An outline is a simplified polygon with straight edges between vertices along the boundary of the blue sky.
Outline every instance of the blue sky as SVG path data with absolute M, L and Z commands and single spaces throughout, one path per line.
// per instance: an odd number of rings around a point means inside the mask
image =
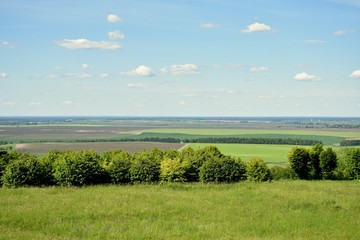
M 360 116 L 360 0 L 221 0 L 156 0 L 78 1 L 0 0 L 0 116 L 54 115 L 159 116 Z

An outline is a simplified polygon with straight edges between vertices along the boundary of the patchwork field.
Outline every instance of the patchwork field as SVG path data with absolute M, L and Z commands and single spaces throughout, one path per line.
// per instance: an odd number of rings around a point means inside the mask
M 38 188 L 0 189 L 0 239 L 177 239 L 315 239 L 358 239 L 360 220 L 360 181 L 284 181 L 260 184 L 245 182 L 223 185 L 209 184 L 177 184 L 113 186 L 97 186 L 81 188 Z

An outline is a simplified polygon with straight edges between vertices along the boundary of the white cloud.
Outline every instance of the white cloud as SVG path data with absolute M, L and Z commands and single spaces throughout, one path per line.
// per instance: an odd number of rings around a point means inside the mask
M 241 31 L 245 33 L 262 32 L 270 32 L 272 30 L 270 26 L 262 23 L 255 22 L 255 23 L 248 25 L 246 29 L 245 29 Z
M 114 42 L 98 41 L 91 41 L 87 39 L 63 39 L 65 40 L 56 41 L 55 43 L 59 46 L 69 49 L 73 50 L 82 49 L 96 49 L 113 50 L 122 48 L 120 44 Z
M 121 32 L 117 30 L 110 32 L 108 34 L 110 40 L 118 40 L 125 39 L 125 35 Z
M 174 75 L 192 75 L 199 74 L 198 67 L 194 64 L 184 64 L 182 65 L 172 65 L 169 70 L 170 73 Z
M 8 74 L 4 72 L 0 72 L 0 78 L 4 78 L 8 77 Z
M 155 75 L 152 69 L 149 67 L 142 65 L 141 65 L 135 69 L 128 72 L 127 75 L 132 76 L 142 76 L 146 77 L 153 76 Z
M 82 68 L 85 69 L 89 69 L 91 67 L 87 64 L 82 64 Z
M 1 45 L 8 48 L 13 48 L 15 47 L 11 44 L 9 43 L 11 42 L 5 41 L 1 41 L 0 45 Z
M 294 76 L 294 79 L 300 81 L 316 81 L 321 80 L 320 78 L 314 75 L 309 74 L 305 72 L 301 72 L 303 73 L 299 73 Z
M 354 33 L 358 31 L 355 29 L 351 29 L 349 30 L 339 30 L 334 32 L 333 34 L 336 36 L 341 36 Z
M 209 29 L 218 28 L 221 26 L 219 24 L 209 23 L 203 23 L 205 24 L 201 24 L 200 27 L 205 29 Z
M 108 73 L 104 73 L 100 74 L 100 77 L 103 78 L 109 78 L 110 76 L 110 74 Z
M 180 100 L 179 105 L 186 105 L 186 102 L 185 101 L 181 101 Z
M 0 105 L 3 106 L 15 106 L 16 104 L 16 102 L 12 101 L 2 101 L 4 102 L 0 102 Z
M 61 103 L 64 105 L 69 106 L 74 104 L 73 101 L 69 100 L 66 100 Z
M 267 67 L 262 66 L 260 67 L 252 67 L 250 68 L 250 72 L 264 72 L 269 71 L 269 68 Z
M 357 70 L 353 71 L 351 75 L 350 76 L 350 77 L 355 78 L 360 78 L 360 70 Z
M 27 105 L 32 107 L 42 105 L 42 103 L 40 102 L 29 102 Z
M 84 78 L 88 78 L 92 77 L 92 75 L 87 73 L 67 73 L 66 72 L 65 77 L 69 77 Z
M 310 44 L 321 44 L 326 43 L 326 41 L 320 40 L 306 40 L 303 42 Z
M 127 84 L 127 87 L 130 88 L 145 88 L 147 87 L 143 84 L 139 83 L 131 83 Z
M 107 21 L 110 23 L 114 23 L 121 22 L 122 20 L 120 17 L 114 14 L 109 14 L 107 17 Z

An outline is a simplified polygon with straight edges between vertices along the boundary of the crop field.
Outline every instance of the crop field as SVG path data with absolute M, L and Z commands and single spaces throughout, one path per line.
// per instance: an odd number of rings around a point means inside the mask
M 154 148 L 158 148 L 162 150 L 166 150 L 173 149 L 177 150 L 185 146 L 185 144 L 175 143 L 165 143 L 143 142 L 88 142 L 84 143 L 34 143 L 16 144 L 16 149 L 21 152 L 36 154 L 45 154 L 52 150 L 78 150 L 76 151 L 85 150 L 94 150 L 100 153 L 101 152 L 113 150 L 117 149 L 121 149 L 133 153 L 138 152 L 144 150 L 150 150 Z
M 359 239 L 360 211 L 360 183 L 356 181 L 284 181 L 259 184 L 247 182 L 242 182 L 235 184 L 174 184 L 152 185 L 98 186 L 79 188 L 36 188 L 0 189 L 0 239 L 165 239 L 317 239 Z

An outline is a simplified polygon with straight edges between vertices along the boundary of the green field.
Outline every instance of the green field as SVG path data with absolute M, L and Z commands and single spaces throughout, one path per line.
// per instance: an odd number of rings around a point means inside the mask
M 358 239 L 360 220 L 360 183 L 353 181 L 344 182 L 336 181 L 286 181 L 260 184 L 245 182 L 224 185 L 186 184 L 117 186 L 97 186 L 82 188 L 38 188 L 0 189 L 0 239 L 165 239 L 317 239 Z

